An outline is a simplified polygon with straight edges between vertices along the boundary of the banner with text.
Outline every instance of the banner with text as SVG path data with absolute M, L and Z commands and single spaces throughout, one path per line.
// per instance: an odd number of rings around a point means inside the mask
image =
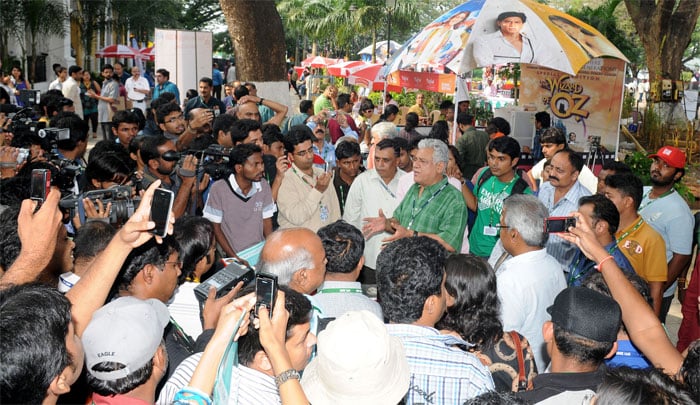
M 522 64 L 520 105 L 533 106 L 539 111 L 548 111 L 552 119 L 551 125 L 564 130 L 572 148 L 579 151 L 589 151 L 591 146 L 598 143 L 610 152 L 617 152 L 620 114 L 623 94 L 625 62 L 617 59 L 598 58 L 590 61 L 574 76 L 554 70 L 533 65 Z

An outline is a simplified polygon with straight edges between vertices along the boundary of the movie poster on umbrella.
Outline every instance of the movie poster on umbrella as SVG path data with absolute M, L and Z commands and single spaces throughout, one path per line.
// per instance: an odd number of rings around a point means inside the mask
M 596 137 L 600 137 L 600 145 L 609 151 L 616 153 L 623 92 L 625 61 L 609 58 L 595 58 L 585 65 L 576 76 L 543 67 L 523 64 L 520 86 L 520 105 L 534 107 L 539 111 L 546 111 L 551 114 L 552 126 L 563 128 L 573 149 L 586 152 Z

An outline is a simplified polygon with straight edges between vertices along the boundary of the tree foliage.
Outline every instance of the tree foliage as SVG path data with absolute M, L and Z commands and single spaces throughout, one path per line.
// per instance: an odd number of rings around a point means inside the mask
M 689 43 L 700 14 L 700 8 L 697 0 L 625 0 L 625 4 L 646 52 L 646 60 L 651 82 L 654 82 L 662 78 L 679 79 L 682 67 L 683 55 Z

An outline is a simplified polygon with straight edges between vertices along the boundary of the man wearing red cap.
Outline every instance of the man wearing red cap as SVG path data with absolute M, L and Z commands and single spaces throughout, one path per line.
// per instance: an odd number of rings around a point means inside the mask
M 670 146 L 663 146 L 657 153 L 649 156 L 653 160 L 650 170 L 652 187 L 644 189 L 644 196 L 638 211 L 645 221 L 650 225 L 663 237 L 666 247 L 666 260 L 668 264 L 668 277 L 664 287 L 664 291 L 660 316 L 660 320 L 664 323 L 675 292 L 677 278 L 683 290 L 685 286 L 685 278 L 679 276 L 686 273 L 691 260 L 694 223 L 694 218 L 687 203 L 674 189 L 674 184 L 680 181 L 685 172 L 686 154 L 678 148 Z

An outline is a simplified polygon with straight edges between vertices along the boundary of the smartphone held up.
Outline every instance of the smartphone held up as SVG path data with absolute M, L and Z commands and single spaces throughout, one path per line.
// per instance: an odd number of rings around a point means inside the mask
M 167 235 L 168 226 L 172 213 L 172 209 L 174 198 L 174 194 L 172 191 L 161 188 L 157 188 L 154 193 L 151 205 L 150 218 L 151 221 L 155 222 L 155 228 L 149 231 L 157 236 L 164 237 Z

